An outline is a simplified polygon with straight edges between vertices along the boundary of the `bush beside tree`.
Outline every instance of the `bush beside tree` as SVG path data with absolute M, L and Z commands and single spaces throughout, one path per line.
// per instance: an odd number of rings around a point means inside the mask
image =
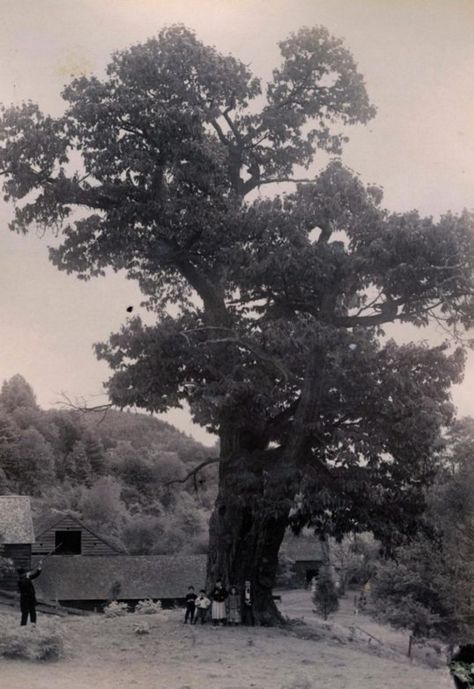
M 330 569 L 327 565 L 320 568 L 320 569 L 317 579 L 316 588 L 312 596 L 312 600 L 317 610 L 323 617 L 326 621 L 329 615 L 337 611 L 339 607 L 339 596 Z

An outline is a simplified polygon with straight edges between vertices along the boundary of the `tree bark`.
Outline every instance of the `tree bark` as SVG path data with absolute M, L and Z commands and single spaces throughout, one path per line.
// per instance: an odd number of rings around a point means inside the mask
M 234 585 L 243 593 L 245 581 L 250 581 L 252 594 L 252 611 L 255 624 L 269 626 L 282 623 L 283 619 L 276 606 L 272 596 L 278 563 L 278 554 L 288 522 L 288 507 L 266 497 L 266 472 L 258 467 L 257 450 L 253 452 L 234 447 L 232 454 L 223 458 L 220 465 L 219 490 L 210 523 L 209 556 L 208 560 L 207 585 L 209 590 L 219 578 L 227 588 Z
M 292 432 L 286 446 L 272 456 L 270 450 L 264 450 L 267 442 L 251 430 L 243 433 L 231 428 L 221 428 L 221 457 L 219 475 L 219 490 L 210 524 L 209 556 L 207 578 L 208 587 L 212 587 L 217 579 L 221 579 L 227 587 L 235 584 L 242 592 L 245 581 L 250 581 L 253 595 L 253 611 L 256 624 L 271 625 L 284 622 L 271 596 L 278 564 L 278 554 L 288 523 L 292 492 L 293 480 L 308 461 L 308 448 L 319 414 L 321 391 L 324 380 L 324 348 L 316 342 L 309 357 L 300 399 L 295 413 Z M 270 461 L 261 461 L 262 454 L 271 457 Z

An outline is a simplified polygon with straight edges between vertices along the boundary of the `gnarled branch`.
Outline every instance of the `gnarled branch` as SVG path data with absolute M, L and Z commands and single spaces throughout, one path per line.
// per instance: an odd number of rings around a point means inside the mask
M 163 484 L 167 487 L 171 485 L 179 483 L 182 484 L 188 481 L 192 476 L 194 484 L 194 487 L 196 491 L 198 490 L 197 481 L 196 477 L 199 472 L 208 465 L 215 464 L 220 462 L 220 458 L 208 458 L 192 469 L 184 478 L 180 479 L 174 479 Z

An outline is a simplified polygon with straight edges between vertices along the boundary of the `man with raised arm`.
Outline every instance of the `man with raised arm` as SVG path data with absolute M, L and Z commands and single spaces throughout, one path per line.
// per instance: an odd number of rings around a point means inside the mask
M 19 568 L 17 571 L 19 576 L 18 583 L 18 587 L 20 594 L 21 622 L 21 626 L 26 626 L 29 616 L 30 618 L 31 624 L 36 625 L 36 600 L 35 589 L 32 580 L 36 578 L 41 574 L 42 566 L 42 561 L 40 561 L 34 570 L 28 571 L 23 568 Z

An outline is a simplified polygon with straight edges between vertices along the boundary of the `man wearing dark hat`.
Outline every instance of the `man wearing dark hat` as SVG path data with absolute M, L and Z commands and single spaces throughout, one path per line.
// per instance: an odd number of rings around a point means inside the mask
M 23 568 L 18 569 L 17 572 L 19 576 L 18 583 L 18 587 L 20 594 L 21 622 L 21 626 L 25 626 L 27 623 L 29 615 L 31 624 L 36 625 L 36 602 L 35 589 L 32 580 L 36 578 L 40 575 L 42 562 L 40 561 L 36 568 L 32 571 L 28 571 Z

